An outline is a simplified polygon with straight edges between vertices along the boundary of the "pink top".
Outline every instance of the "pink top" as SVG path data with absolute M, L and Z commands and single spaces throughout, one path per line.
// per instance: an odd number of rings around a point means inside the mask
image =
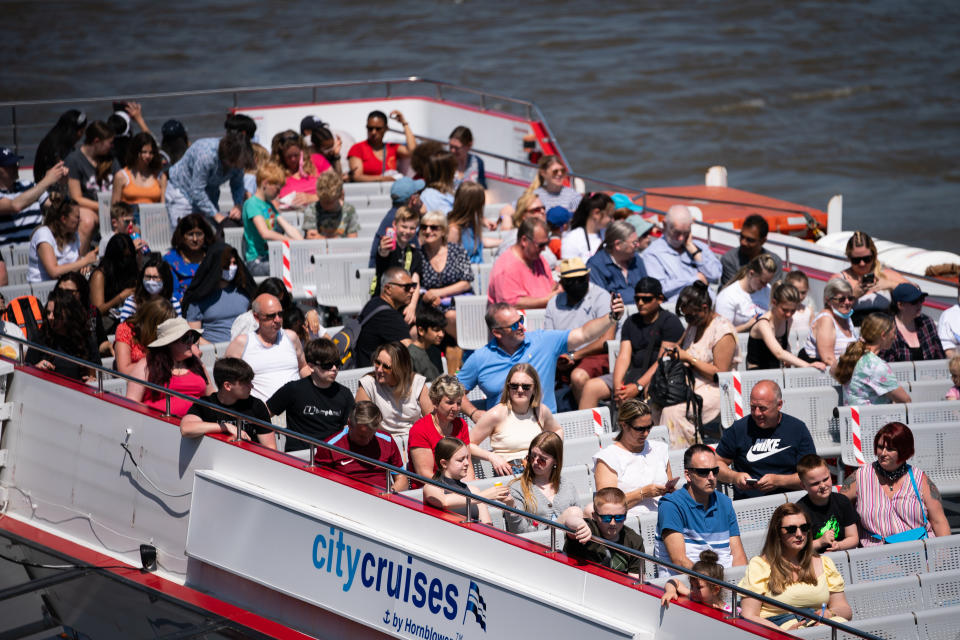
M 512 247 L 504 252 L 496 261 L 491 270 L 488 291 L 488 302 L 492 304 L 499 302 L 514 304 L 521 297 L 541 297 L 549 295 L 554 287 L 554 280 L 549 266 L 543 255 L 539 255 L 533 268 L 515 254 Z
M 291 193 L 303 193 L 316 194 L 316 184 L 318 175 L 331 168 L 330 164 L 325 157 L 319 154 L 311 154 L 310 157 L 316 169 L 316 174 L 312 175 L 307 175 L 300 171 L 288 177 L 277 197 L 283 197 Z
M 960 388 L 955 386 L 950 388 L 946 394 L 945 399 L 950 400 L 960 400 Z
M 903 481 L 893 495 L 888 495 L 888 491 L 881 486 L 872 465 L 867 463 L 856 471 L 857 491 L 857 510 L 862 522 L 860 542 L 863 547 L 884 544 L 870 535 L 871 532 L 883 537 L 906 531 L 923 525 L 924 520 L 920 501 L 908 475 L 905 475 Z M 913 473 L 918 489 L 922 492 L 924 473 L 914 467 Z M 928 517 L 926 526 L 929 537 L 934 535 Z
M 199 398 L 206 395 L 207 382 L 203 377 L 189 370 L 186 374 L 172 376 L 166 387 L 172 391 Z M 160 411 L 164 411 L 166 407 L 166 398 L 148 389 L 144 396 L 144 404 Z M 171 413 L 179 418 L 185 415 L 193 403 L 180 398 L 171 396 Z

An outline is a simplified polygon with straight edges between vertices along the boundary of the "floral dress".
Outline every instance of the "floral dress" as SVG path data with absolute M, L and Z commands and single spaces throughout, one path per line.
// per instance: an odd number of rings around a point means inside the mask
M 898 388 L 900 384 L 889 365 L 874 353 L 866 351 L 856 365 L 850 381 L 843 388 L 846 405 L 856 406 L 882 404 L 887 404 L 891 402 L 885 395 Z
M 460 281 L 465 281 L 472 283 L 474 275 L 470 265 L 470 260 L 464 247 L 460 244 L 448 243 L 446 263 L 439 273 L 434 269 L 426 255 L 422 255 L 422 273 L 421 286 L 422 290 L 426 290 L 446 287 Z M 445 310 L 454 307 L 453 299 L 444 298 L 440 309 Z M 463 292 L 463 294 L 471 293 L 471 291 Z

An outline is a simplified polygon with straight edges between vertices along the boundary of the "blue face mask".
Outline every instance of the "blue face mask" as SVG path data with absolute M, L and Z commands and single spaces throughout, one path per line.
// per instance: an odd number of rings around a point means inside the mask
M 845 313 L 835 309 L 833 311 L 834 314 L 840 317 L 846 319 L 848 319 L 853 315 L 854 311 L 851 307 L 851 310 Z

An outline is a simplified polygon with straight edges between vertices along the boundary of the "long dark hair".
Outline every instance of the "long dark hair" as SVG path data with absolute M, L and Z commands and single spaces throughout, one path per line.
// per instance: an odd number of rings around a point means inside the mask
M 170 344 L 165 346 L 147 349 L 146 364 L 147 381 L 162 386 L 167 386 L 172 376 L 172 371 L 174 364 L 173 358 L 170 353 Z M 204 365 L 198 356 L 192 355 L 181 364 L 190 371 L 202 377 L 206 383 L 208 380 Z
M 125 167 L 130 168 L 134 168 L 139 159 L 139 155 L 143 148 L 149 146 L 153 150 L 154 155 L 146 170 L 155 175 L 159 173 L 161 169 L 163 160 L 159 152 L 159 149 L 156 141 L 152 135 L 146 132 L 140 132 L 134 136 L 127 144 L 125 158 Z
M 201 213 L 191 213 L 179 220 L 173 234 L 171 241 L 171 247 L 180 252 L 185 243 L 185 236 L 192 230 L 199 229 L 204 233 L 204 250 L 214 243 L 215 239 L 214 231 Z
M 71 282 L 76 286 L 80 302 L 84 309 L 90 309 L 90 289 L 88 280 L 78 272 L 74 271 L 62 274 L 58 279 L 54 289 L 60 289 L 60 283 L 67 281 Z
M 40 329 L 41 338 L 44 345 L 85 360 L 89 358 L 87 343 L 89 333 L 88 312 L 83 306 L 78 298 L 68 291 L 60 289 L 55 289 L 49 294 L 48 303 L 53 302 L 54 306 L 53 313 L 54 321 L 45 321 Z
M 71 152 L 82 135 L 87 123 L 86 115 L 81 110 L 71 109 L 63 113 L 56 123 L 40 142 L 37 148 L 34 164 L 34 174 L 35 182 L 39 182 L 50 168 L 63 159 Z
M 143 283 L 145 272 L 148 267 L 152 267 L 156 268 L 163 282 L 163 287 L 161 291 L 158 295 L 162 298 L 168 299 L 172 296 L 174 287 L 172 270 L 169 264 L 162 257 L 159 253 L 152 253 L 147 256 L 139 273 L 136 289 L 134 295 L 134 299 L 137 305 L 141 304 L 152 297 L 146 290 Z
M 584 227 L 591 212 L 595 209 L 603 211 L 609 206 L 613 204 L 613 200 L 608 194 L 601 192 L 594 192 L 583 197 L 572 216 L 570 224 L 570 229 L 574 229 L 580 227 Z
M 255 282 L 235 248 L 220 242 L 210 247 L 198 268 L 195 275 L 181 301 L 181 307 L 185 311 L 190 304 L 196 303 L 215 293 L 220 287 L 221 272 L 229 262 L 231 256 L 236 259 L 238 269 L 233 283 L 237 290 L 249 299 L 253 297 L 255 286 Z
M 97 268 L 104 276 L 104 300 L 110 300 L 124 289 L 137 286 L 137 255 L 134 243 L 126 233 L 115 233 L 108 242 L 102 258 Z

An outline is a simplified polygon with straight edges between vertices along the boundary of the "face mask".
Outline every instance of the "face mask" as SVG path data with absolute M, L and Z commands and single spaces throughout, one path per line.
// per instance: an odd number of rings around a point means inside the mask
M 232 281 L 236 275 L 238 269 L 238 265 L 231 265 L 226 269 L 222 270 L 222 279 L 228 281 Z
M 155 295 L 161 292 L 163 288 L 163 282 L 161 281 L 144 279 L 143 282 L 144 289 L 151 295 Z
M 840 310 L 834 309 L 834 314 L 842 318 L 847 319 L 851 318 L 854 312 L 854 311 L 851 307 L 851 310 L 845 313 L 838 311 Z
M 583 299 L 587 292 L 589 287 L 589 281 L 585 278 L 578 278 L 563 282 L 563 288 L 567 295 L 569 300 L 579 301 Z
M 312 146 L 312 139 L 310 134 L 307 134 L 303 136 L 304 147 L 308 147 Z

